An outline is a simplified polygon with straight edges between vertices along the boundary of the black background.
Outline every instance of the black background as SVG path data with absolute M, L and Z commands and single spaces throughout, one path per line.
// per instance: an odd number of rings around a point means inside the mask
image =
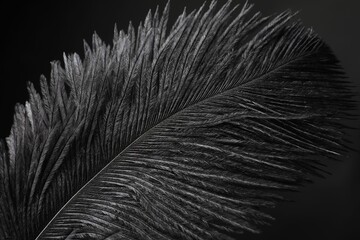
M 113 0 L 99 1 L 76 1 L 68 2 L 62 1 L 39 3 L 28 3 L 22 4 L 15 2 L 8 5 L 3 4 L 1 16 L 1 59 L 2 57 L 0 88 L 0 138 L 7 137 L 10 131 L 15 102 L 24 103 L 28 97 L 26 90 L 26 81 L 32 81 L 37 87 L 40 74 L 45 74 L 48 78 L 50 70 L 50 60 L 61 60 L 63 52 L 68 53 L 77 52 L 82 55 L 83 38 L 90 43 L 92 34 L 95 30 L 107 43 L 111 42 L 115 22 L 119 29 L 126 29 L 130 19 L 136 27 L 145 17 L 149 9 L 155 9 L 158 4 L 162 10 L 167 0 L 137 0 L 127 1 Z M 277 208 L 268 210 L 276 219 L 271 226 L 263 226 L 263 233 L 259 235 L 249 234 L 241 235 L 240 239 L 359 239 L 360 233 L 360 174 L 359 153 L 352 152 L 341 162 L 330 163 L 329 169 L 333 174 L 325 179 L 314 179 L 315 183 L 307 186 L 298 193 L 289 195 L 296 202 L 279 204 Z M 296 1 L 292 0 L 260 1 L 253 0 L 249 3 L 255 3 L 255 11 L 259 10 L 265 14 L 280 12 L 288 8 L 295 10 L 300 10 L 299 16 L 307 26 L 312 27 L 331 47 L 340 60 L 350 80 L 354 83 L 356 92 L 360 93 L 360 14 L 360 4 L 356 1 L 336 0 Z M 203 0 L 171 0 L 171 24 L 186 6 L 189 11 L 201 6 Z M 360 134 L 356 130 L 347 132 L 352 143 L 352 147 L 359 150 Z M 243 3 L 244 1 L 234 1 L 234 3 Z M 358 128 L 360 123 L 353 123 Z

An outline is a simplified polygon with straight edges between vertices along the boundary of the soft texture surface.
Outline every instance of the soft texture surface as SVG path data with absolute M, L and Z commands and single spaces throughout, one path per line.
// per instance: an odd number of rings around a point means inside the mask
M 59 62 L 53 63 L 49 82 L 42 76 L 40 94 L 29 84 L 30 100 L 23 106 L 18 104 L 10 136 L 0 144 L 0 238 L 5 239 L 79 239 L 226 239 L 242 231 L 258 232 L 258 226 L 272 219 L 262 211 L 281 200 L 281 192 L 295 189 L 308 180 L 310 175 L 322 175 L 321 165 L 325 159 L 337 158 L 343 151 L 343 128 L 337 120 L 347 118 L 347 111 L 353 107 L 350 99 L 351 93 L 336 59 L 326 45 L 312 30 L 304 28 L 289 11 L 269 18 L 249 13 L 251 6 L 247 4 L 236 9 L 229 2 L 218 8 L 214 2 L 195 12 L 182 14 L 171 29 L 167 29 L 168 5 L 160 16 L 159 12 L 149 13 L 144 23 L 136 30 L 130 25 L 127 33 L 115 29 L 113 45 L 107 46 L 95 33 L 91 47 L 85 43 L 85 56 L 82 61 L 77 54 L 64 57 L 63 68 Z

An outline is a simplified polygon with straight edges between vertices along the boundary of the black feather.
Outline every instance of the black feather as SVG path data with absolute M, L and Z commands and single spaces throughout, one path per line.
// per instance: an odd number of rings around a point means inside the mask
M 149 12 L 144 24 L 136 30 L 130 23 L 127 33 L 115 29 L 113 45 L 105 45 L 95 33 L 91 47 L 85 43 L 85 56 L 83 60 L 76 54 L 64 57 L 64 67 L 53 61 L 50 82 L 41 77 L 41 95 L 29 84 L 30 100 L 23 106 L 18 104 L 10 137 L 0 143 L 0 239 L 87 239 L 224 239 L 244 231 L 258 232 L 258 226 L 273 219 L 262 210 L 282 200 L 281 192 L 295 189 L 309 180 L 311 175 L 322 175 L 324 171 L 320 165 L 325 159 L 339 157 L 344 151 L 343 130 L 338 120 L 348 118 L 348 113 L 354 106 L 351 99 L 352 93 L 336 58 L 326 44 L 312 31 L 293 19 L 293 15 L 289 10 L 273 17 L 262 17 L 258 12 L 252 16 L 248 13 L 252 5 L 245 4 L 240 11 L 229 2 L 218 9 L 213 1 L 206 11 L 205 5 L 198 11 L 182 14 L 167 34 L 169 5 L 165 7 L 163 14 Z

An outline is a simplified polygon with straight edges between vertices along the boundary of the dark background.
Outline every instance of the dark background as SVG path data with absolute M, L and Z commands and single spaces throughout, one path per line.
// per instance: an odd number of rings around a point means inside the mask
M 15 102 L 24 103 L 28 96 L 26 90 L 26 81 L 32 81 L 37 87 L 40 74 L 44 74 L 48 78 L 50 70 L 50 60 L 61 60 L 63 52 L 67 53 L 78 52 L 82 57 L 83 39 L 90 43 L 92 34 L 95 30 L 107 43 L 111 42 L 115 22 L 119 29 L 126 29 L 130 19 L 136 27 L 145 17 L 148 9 L 155 9 L 158 4 L 162 10 L 167 0 L 99 1 L 75 1 L 69 2 L 61 1 L 41 3 L 30 3 L 22 4 L 14 2 L 6 6 L 2 5 L 1 24 L 1 59 L 2 57 L 0 88 L 0 138 L 7 137 L 10 131 Z M 360 174 L 359 153 L 352 152 L 341 162 L 330 163 L 329 169 L 333 174 L 325 179 L 314 179 L 315 183 L 307 186 L 298 193 L 289 195 L 296 202 L 279 204 L 277 208 L 268 210 L 276 219 L 271 226 L 262 227 L 263 233 L 259 235 L 249 234 L 242 235 L 240 239 L 359 239 L 360 233 Z M 312 27 L 328 43 L 340 60 L 350 80 L 354 83 L 356 92 L 360 93 L 360 33 L 358 24 L 360 23 L 360 5 L 358 1 L 334 0 L 299 1 L 291 0 L 278 0 L 274 1 L 264 0 L 253 0 L 249 3 L 255 3 L 255 11 L 259 10 L 265 14 L 280 12 L 288 8 L 295 10 L 301 10 L 299 16 L 307 26 Z M 171 0 L 171 24 L 186 5 L 189 11 L 200 7 L 202 0 Z M 352 147 L 359 150 L 360 136 L 359 131 L 348 131 L 349 137 L 353 143 Z M 242 3 L 245 1 L 234 0 L 235 3 Z M 355 127 L 359 127 L 359 123 L 352 123 Z

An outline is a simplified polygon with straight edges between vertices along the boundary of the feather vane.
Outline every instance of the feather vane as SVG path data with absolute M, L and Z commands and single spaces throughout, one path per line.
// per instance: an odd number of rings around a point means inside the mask
M 148 14 L 144 23 L 136 29 L 130 24 L 126 33 L 115 28 L 113 44 L 109 47 L 94 33 L 91 47 L 84 42 L 84 60 L 76 54 L 64 55 L 62 67 L 59 61 L 53 62 L 49 82 L 43 75 L 40 80 L 40 93 L 29 83 L 29 101 L 24 105 L 17 105 L 10 137 L 0 143 L 0 235 L 2 239 L 162 239 L 229 239 L 242 231 L 259 232 L 258 226 L 269 222 L 273 218 L 263 211 L 282 200 L 281 192 L 295 190 L 310 179 L 310 175 L 323 175 L 322 160 L 337 157 L 344 151 L 343 132 L 337 120 L 345 118 L 352 107 L 349 88 L 336 58 L 326 44 L 312 31 L 293 19 L 294 14 L 288 11 L 272 17 L 262 17 L 260 13 L 250 14 L 251 5 L 232 7 L 230 1 L 219 8 L 214 2 L 188 14 L 184 11 L 167 33 L 169 4 L 160 16 L 158 9 Z

